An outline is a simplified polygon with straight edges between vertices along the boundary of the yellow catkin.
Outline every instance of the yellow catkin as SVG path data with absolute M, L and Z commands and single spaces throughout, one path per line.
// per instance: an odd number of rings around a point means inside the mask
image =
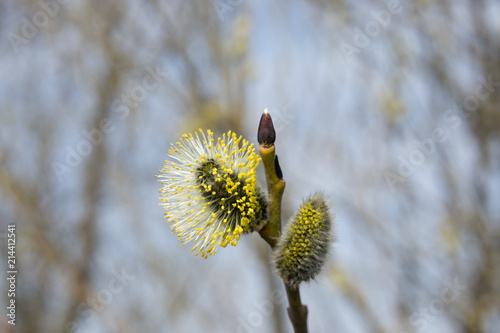
M 290 285 L 297 288 L 300 283 L 314 278 L 322 269 L 329 253 L 333 240 L 333 234 L 332 217 L 329 211 L 329 204 L 322 194 L 317 194 L 306 199 L 303 203 L 295 217 L 289 223 L 286 229 L 280 239 L 274 253 L 274 260 L 279 275 Z
M 261 160 L 252 144 L 230 131 L 221 138 L 214 139 L 213 134 L 210 130 L 204 131 L 200 129 L 199 133 L 183 135 L 175 145 L 171 145 L 169 152 L 171 159 L 166 161 L 158 176 L 163 186 L 160 192 L 160 205 L 166 210 L 165 219 L 173 223 L 172 230 L 184 244 L 190 241 L 197 244 L 191 250 L 203 257 L 214 254 L 219 246 L 237 245 L 240 235 L 251 230 L 254 225 L 265 219 L 267 209 L 265 201 L 256 184 L 256 169 Z

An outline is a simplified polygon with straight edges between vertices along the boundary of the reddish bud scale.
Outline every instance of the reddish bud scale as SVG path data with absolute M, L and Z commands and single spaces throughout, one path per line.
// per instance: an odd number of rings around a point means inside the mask
M 258 130 L 258 140 L 259 144 L 268 147 L 274 145 L 276 135 L 272 119 L 267 109 L 264 109 L 259 125 Z

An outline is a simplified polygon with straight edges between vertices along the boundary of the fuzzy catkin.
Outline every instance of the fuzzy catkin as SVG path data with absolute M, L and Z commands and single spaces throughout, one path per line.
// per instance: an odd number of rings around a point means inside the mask
M 266 219 L 267 203 L 256 184 L 256 170 L 261 160 L 251 143 L 231 131 L 216 139 L 213 132 L 209 130 L 205 132 L 200 129 L 197 133 L 184 134 L 176 144 L 171 144 L 169 151 L 170 160 L 166 160 L 158 176 L 163 186 L 160 190 L 160 205 L 166 210 L 165 219 L 172 223 L 171 228 L 183 245 L 191 241 L 194 245 L 191 251 L 205 258 L 209 255 L 214 255 L 219 247 L 236 246 L 242 234 L 261 228 Z
M 332 216 L 329 210 L 329 205 L 325 197 L 320 194 L 316 194 L 305 200 L 296 216 L 289 223 L 286 229 L 282 235 L 274 252 L 274 260 L 279 275 L 291 286 L 297 288 L 301 282 L 307 281 L 314 278 L 322 269 L 326 260 L 334 238 L 333 235 Z

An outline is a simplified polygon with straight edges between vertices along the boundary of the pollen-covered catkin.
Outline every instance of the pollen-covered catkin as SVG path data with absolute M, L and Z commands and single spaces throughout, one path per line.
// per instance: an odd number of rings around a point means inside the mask
M 332 222 L 333 218 L 329 210 L 329 204 L 323 195 L 319 194 L 315 194 L 305 200 L 296 216 L 290 221 L 282 235 L 274 252 L 274 260 L 278 273 L 288 285 L 298 287 L 301 282 L 311 280 L 320 272 L 323 267 L 331 247 L 334 238 Z
M 160 204 L 165 210 L 165 219 L 172 223 L 171 228 L 183 245 L 189 242 L 195 243 L 191 251 L 204 257 L 215 254 L 217 249 L 229 245 L 236 246 L 242 234 L 261 228 L 261 224 L 266 220 L 267 203 L 265 198 L 258 188 L 256 182 L 256 169 L 261 160 L 251 143 L 231 131 L 216 139 L 211 131 L 200 130 L 197 134 L 184 134 L 176 144 L 172 144 L 169 153 L 170 160 L 165 161 L 158 177 L 163 186 L 160 190 Z

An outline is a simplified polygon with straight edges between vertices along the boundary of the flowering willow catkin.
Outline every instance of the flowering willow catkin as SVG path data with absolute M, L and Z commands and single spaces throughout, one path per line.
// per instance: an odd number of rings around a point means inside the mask
M 169 151 L 170 160 L 166 160 L 159 177 L 163 186 L 160 191 L 160 205 L 166 210 L 165 219 L 172 223 L 172 230 L 184 244 L 191 241 L 195 243 L 192 251 L 205 257 L 214 254 L 219 246 L 225 247 L 229 244 L 236 246 L 241 234 L 251 231 L 258 226 L 260 222 L 266 219 L 267 204 L 256 183 L 256 169 L 261 160 L 255 152 L 254 146 L 231 131 L 214 140 L 213 133 L 209 129 L 206 134 L 200 129 L 199 133 L 185 135 Z
M 299 211 L 287 226 L 280 239 L 274 253 L 274 260 L 279 275 L 290 285 L 296 288 L 302 282 L 307 281 L 313 278 L 320 272 L 323 267 L 331 247 L 333 240 L 333 234 L 332 217 L 329 211 L 329 205 L 325 197 L 320 194 L 316 194 L 304 201 Z

